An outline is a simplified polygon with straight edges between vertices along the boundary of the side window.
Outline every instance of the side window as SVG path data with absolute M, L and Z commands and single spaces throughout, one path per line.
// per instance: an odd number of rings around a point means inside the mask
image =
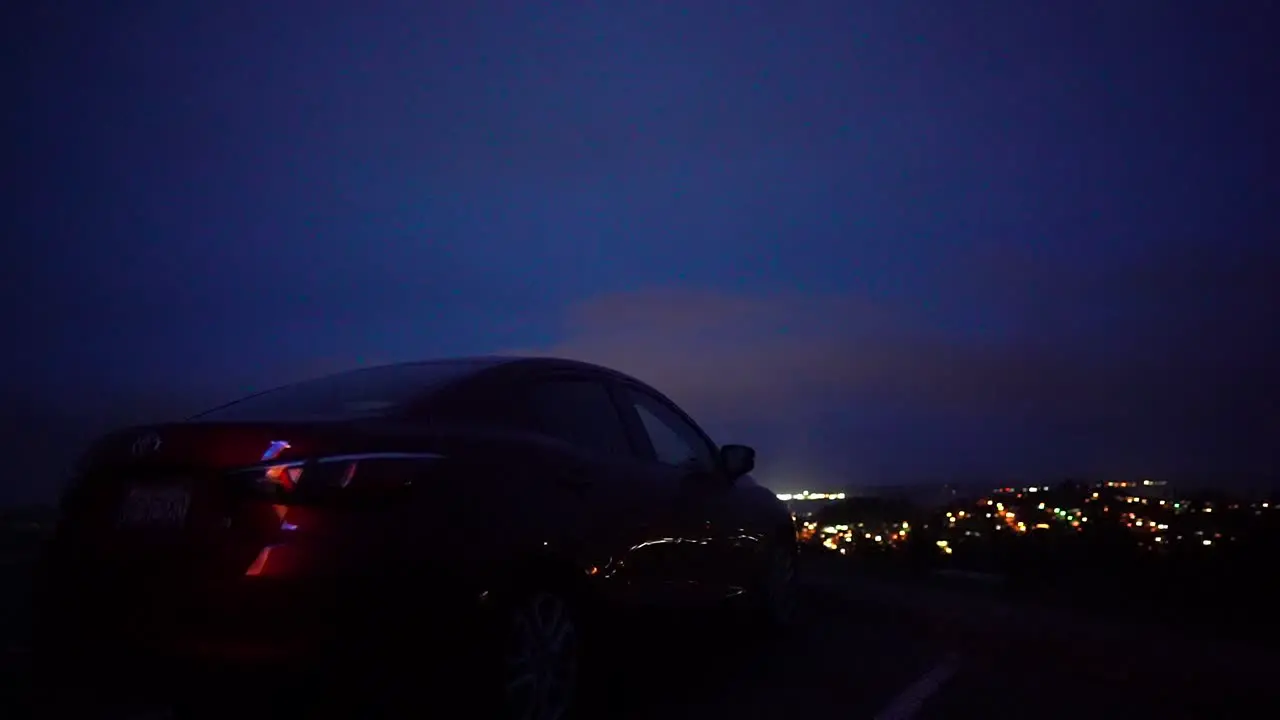
M 654 449 L 658 461 L 664 464 L 680 467 L 696 466 L 711 471 L 716 467 L 714 450 L 697 430 L 678 414 L 674 412 L 663 402 L 642 392 L 629 388 L 624 392 L 637 413 Z
M 621 418 L 606 388 L 602 383 L 590 380 L 567 379 L 542 381 L 530 387 L 528 397 L 533 420 L 540 431 L 568 442 L 575 446 L 598 455 L 616 457 L 633 455 Z

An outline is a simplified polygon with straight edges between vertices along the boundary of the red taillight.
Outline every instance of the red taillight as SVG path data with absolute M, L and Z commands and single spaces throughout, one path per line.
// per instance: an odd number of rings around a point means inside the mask
M 260 489 L 273 493 L 277 491 L 288 492 L 297 487 L 307 464 L 303 459 L 276 464 L 256 466 L 241 472 L 248 475 L 247 479 Z M 270 442 L 260 458 L 263 463 L 286 460 L 293 447 L 290 442 L 283 440 L 275 440 Z
M 275 546 L 265 546 L 258 554 L 254 560 L 244 572 L 244 576 L 257 576 L 262 574 L 265 569 L 271 553 Z
M 296 487 L 301 478 L 303 471 L 303 467 L 295 465 L 279 465 L 266 468 L 263 472 L 263 481 L 273 485 L 279 486 L 285 490 L 291 490 Z
M 283 498 L 295 492 L 304 479 L 304 475 L 310 476 L 308 462 L 300 460 L 286 463 L 259 465 L 230 472 L 230 477 L 243 487 L 259 495 L 271 498 Z
M 425 471 L 425 465 L 434 465 L 442 459 L 439 455 L 422 453 L 367 453 L 356 455 L 321 456 L 317 458 L 264 463 L 232 472 L 232 476 L 245 484 L 257 494 L 283 502 L 304 502 L 330 497 L 379 495 L 410 487 Z

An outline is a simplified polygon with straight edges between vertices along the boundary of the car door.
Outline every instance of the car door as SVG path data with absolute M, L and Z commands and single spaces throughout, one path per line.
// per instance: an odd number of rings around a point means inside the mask
M 686 534 L 679 570 L 682 583 L 694 590 L 695 599 L 714 601 L 741 591 L 736 545 L 737 535 L 730 494 L 731 485 L 721 472 L 717 448 L 693 422 L 668 400 L 639 384 L 621 383 L 614 390 L 623 409 L 623 417 L 641 449 L 644 462 L 643 482 L 653 486 L 670 499 L 676 519 L 673 524 L 683 528 Z
M 591 556 L 589 565 L 599 568 L 597 579 L 613 600 L 633 605 L 657 605 L 687 601 L 690 590 L 682 581 L 688 576 L 685 546 L 671 540 L 687 537 L 689 529 L 680 525 L 681 518 L 675 513 L 671 488 L 644 481 L 645 467 L 604 379 L 585 373 L 557 373 L 542 376 L 525 383 L 521 395 L 535 430 L 573 446 L 574 481 L 578 482 L 582 511 L 575 521 L 583 550 Z

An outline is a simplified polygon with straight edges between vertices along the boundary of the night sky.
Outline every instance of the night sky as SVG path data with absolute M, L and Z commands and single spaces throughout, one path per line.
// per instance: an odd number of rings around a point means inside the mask
M 1275 51 L 1276 4 L 1261 1 L 673 2 L 74 2 L 48 0 L 5 11 L 8 138 L 3 226 L 3 452 L 11 461 L 0 502 L 45 498 L 86 437 L 112 424 L 168 418 L 290 380 L 361 365 L 452 355 L 541 352 L 602 362 L 651 382 L 695 413 L 717 440 L 750 442 L 761 450 L 759 479 L 780 491 L 824 486 L 1084 474 L 1199 475 L 1227 483 L 1276 470 L 1280 435 L 1280 62 Z

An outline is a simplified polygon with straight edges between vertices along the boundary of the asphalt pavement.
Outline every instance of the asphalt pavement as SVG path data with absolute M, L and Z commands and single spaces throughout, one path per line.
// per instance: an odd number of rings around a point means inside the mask
M 601 716 L 629 720 L 672 720 L 720 718 L 812 717 L 873 718 L 889 705 L 897 694 L 949 658 L 949 648 L 928 633 L 917 632 L 911 613 L 857 603 L 828 587 L 811 583 L 805 587 L 802 622 L 787 636 L 769 645 L 741 637 L 724 637 L 716 633 L 687 635 L 689 646 L 638 652 L 637 662 L 624 665 L 623 672 L 631 674 L 613 696 L 613 703 Z
M 846 562 L 813 562 L 805 581 L 805 616 L 786 645 L 768 653 L 750 653 L 734 642 L 722 652 L 707 647 L 668 664 L 657 664 L 636 680 L 637 693 L 619 693 L 611 717 L 633 719 L 809 717 L 893 720 L 1024 716 L 1038 718 L 1176 718 L 1269 717 L 1280 698 L 1280 656 L 1273 651 L 1205 635 L 1195 628 L 1151 623 L 1140 617 L 1103 619 L 1068 610 L 1008 602 L 984 587 L 970 588 L 952 583 L 910 584 L 868 577 Z
M 802 620 L 786 638 L 770 646 L 717 632 L 702 633 L 684 643 L 660 635 L 623 665 L 593 717 L 621 720 L 799 717 L 858 718 L 885 720 L 1022 716 L 1041 718 L 1106 718 L 1269 717 L 1280 695 L 1273 676 L 1280 666 L 1270 652 L 1198 636 L 1194 629 L 1096 620 L 1066 611 L 1010 605 L 988 594 L 891 582 L 863 576 L 846 564 L 815 562 L 805 577 Z M 6 686 L 18 686 L 21 648 L 9 648 Z M 441 697 L 441 707 L 458 708 L 458 698 Z M 17 717 L 0 707 L 0 717 Z

